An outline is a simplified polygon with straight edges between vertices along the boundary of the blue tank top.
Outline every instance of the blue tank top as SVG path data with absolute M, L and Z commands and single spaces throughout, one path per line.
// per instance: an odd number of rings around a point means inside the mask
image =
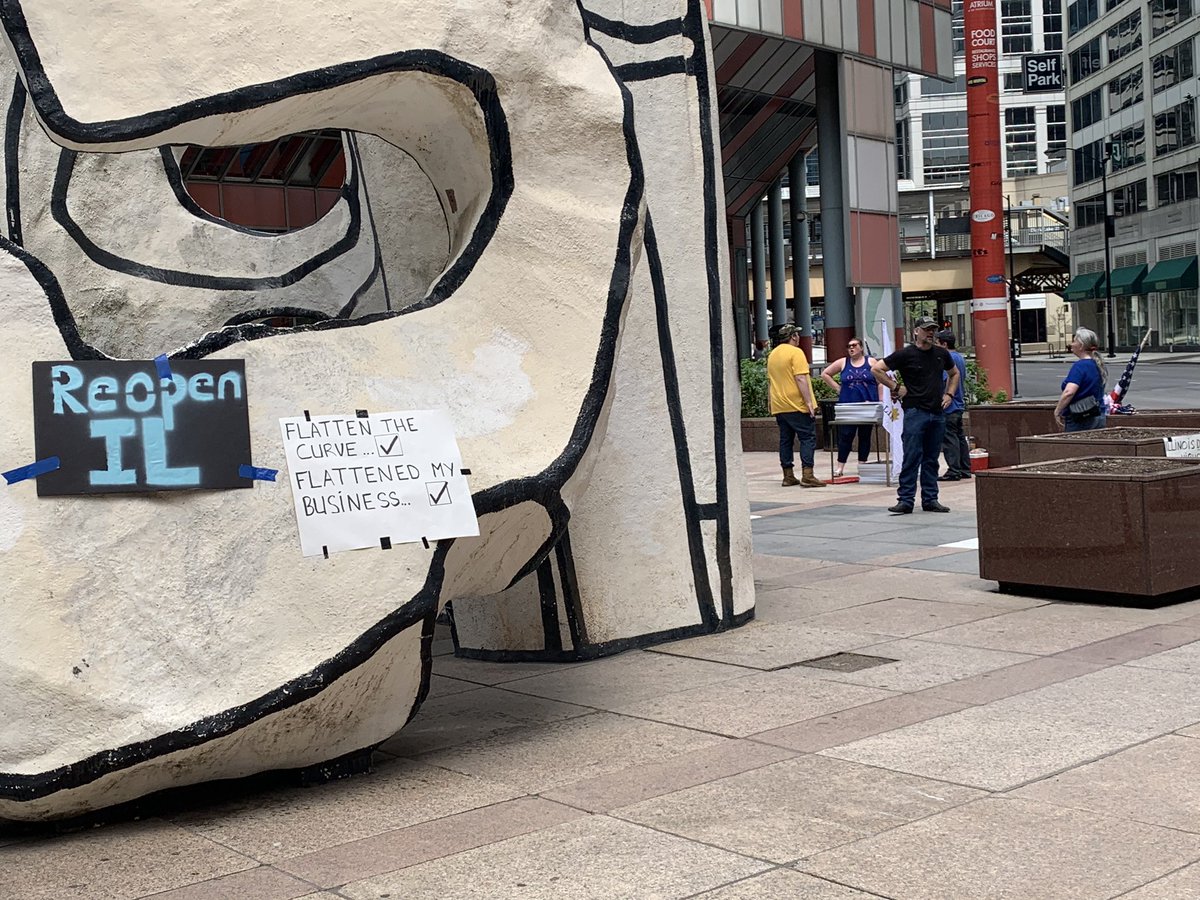
M 878 387 L 865 355 L 861 366 L 853 366 L 848 357 L 841 372 L 839 402 L 845 403 L 860 402 L 878 402 Z

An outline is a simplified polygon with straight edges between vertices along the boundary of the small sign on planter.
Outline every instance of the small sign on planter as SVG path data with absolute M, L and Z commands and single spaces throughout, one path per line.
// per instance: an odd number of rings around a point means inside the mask
M 252 461 L 244 360 L 174 360 L 165 368 L 154 361 L 79 360 L 58 362 L 42 361 L 32 363 L 34 429 L 37 458 L 59 457 L 60 467 L 37 477 L 37 492 L 41 496 L 206 489 L 252 488 L 254 482 L 240 476 L 239 468 Z
M 389 549 L 392 544 L 479 535 L 478 522 L 450 417 L 443 409 L 351 415 L 299 416 L 280 420 L 303 556 L 314 556 L 336 551 L 371 548 Z
M 1200 458 L 1200 434 L 1170 436 L 1164 438 L 1165 454 L 1167 458 Z

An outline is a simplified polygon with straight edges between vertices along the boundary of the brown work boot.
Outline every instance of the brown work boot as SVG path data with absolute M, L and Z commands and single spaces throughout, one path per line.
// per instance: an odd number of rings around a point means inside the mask
M 794 467 L 783 467 L 783 477 L 782 486 L 795 486 L 803 483 L 794 477 Z
M 816 478 L 812 467 L 802 467 L 802 477 L 799 483 L 802 487 L 813 488 L 826 486 L 826 482 Z

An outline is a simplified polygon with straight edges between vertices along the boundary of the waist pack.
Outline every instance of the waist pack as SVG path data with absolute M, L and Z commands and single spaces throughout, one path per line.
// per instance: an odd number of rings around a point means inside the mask
M 1070 415 L 1076 419 L 1088 419 L 1093 418 L 1099 415 L 1101 411 L 1099 402 L 1095 395 L 1089 395 L 1068 405 L 1067 410 Z

